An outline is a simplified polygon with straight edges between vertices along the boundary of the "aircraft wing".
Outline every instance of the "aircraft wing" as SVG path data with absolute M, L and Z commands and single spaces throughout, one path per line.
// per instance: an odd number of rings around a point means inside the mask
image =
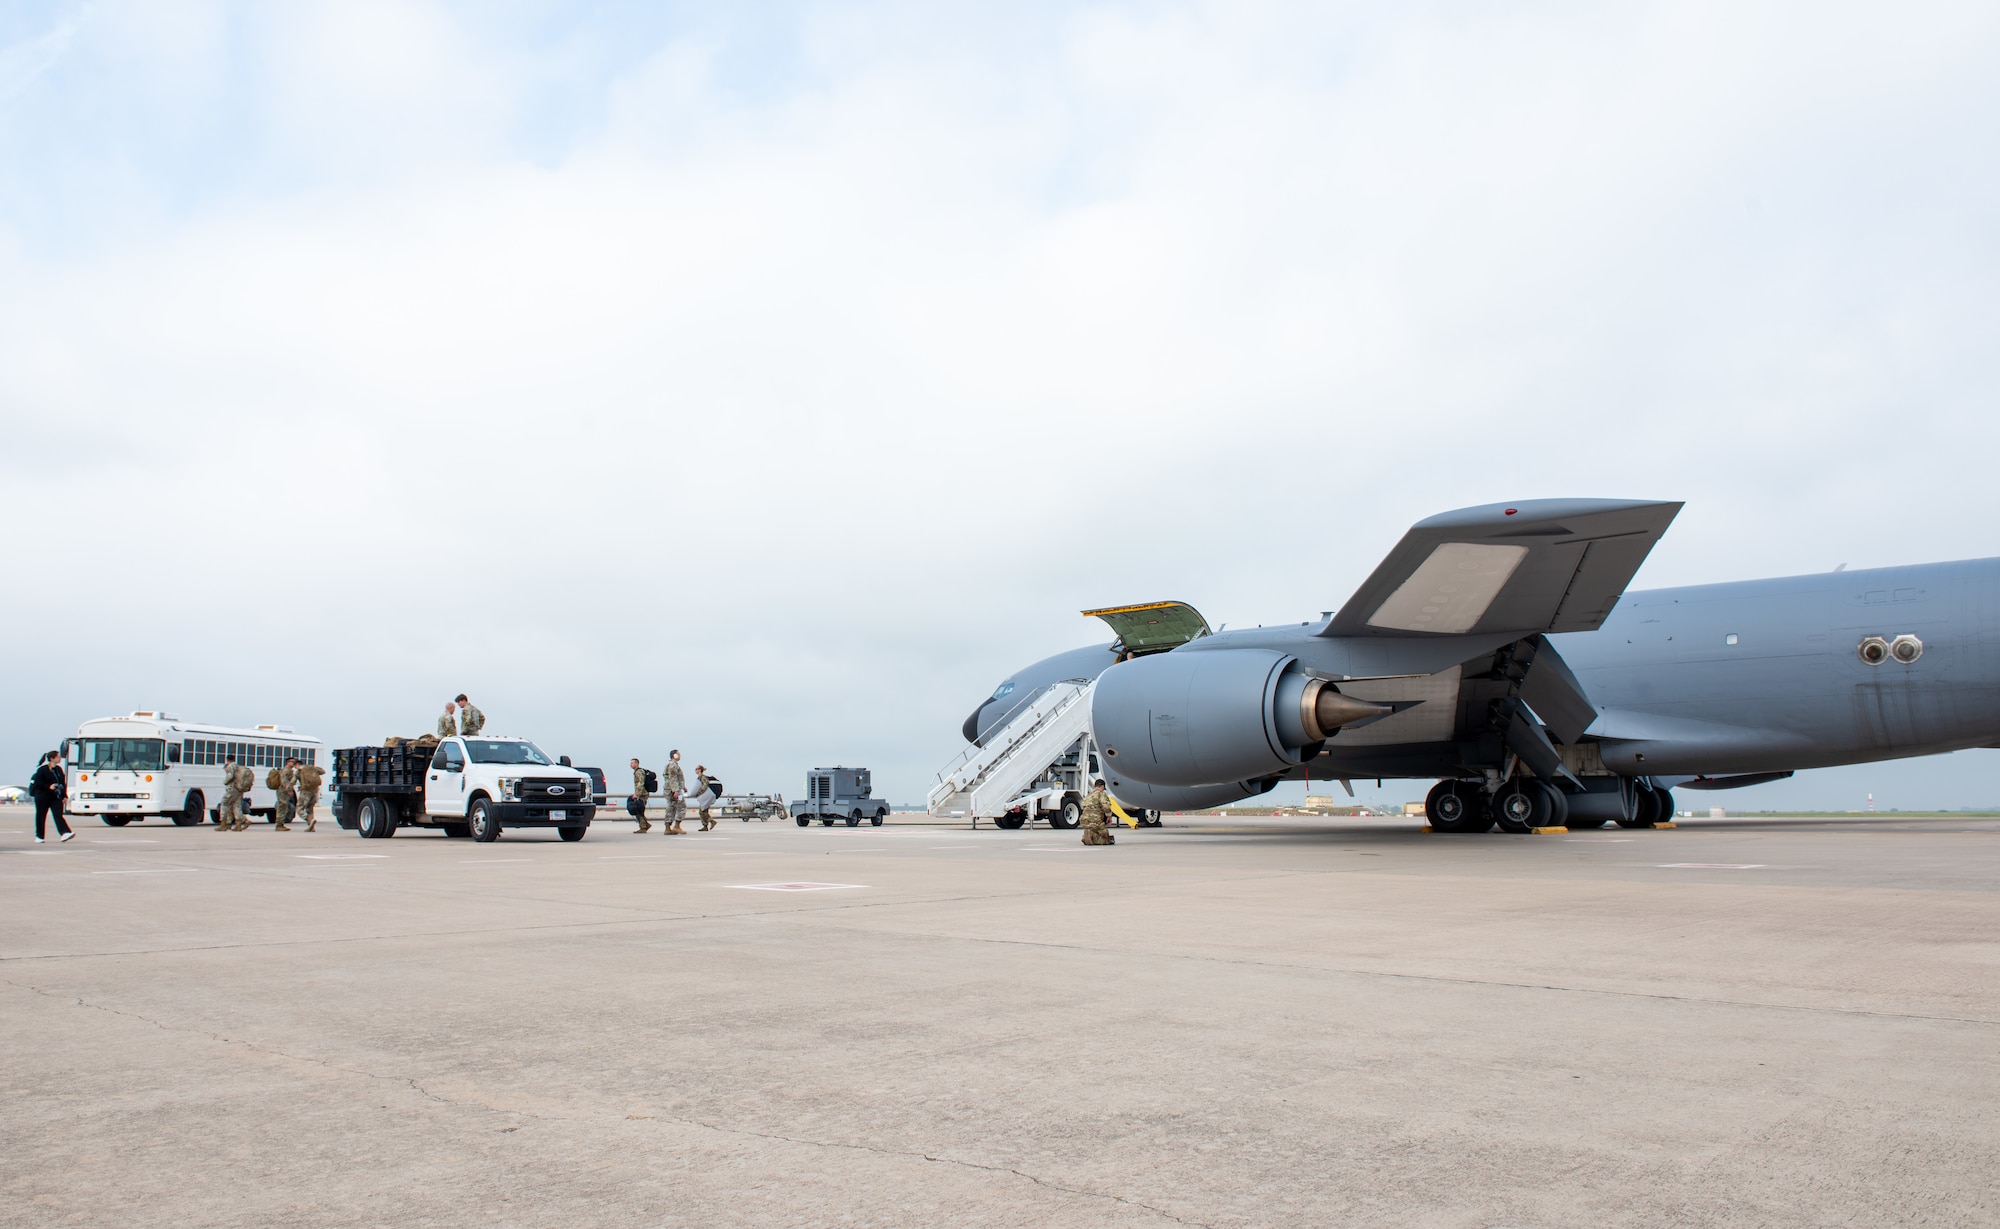
M 1341 637 L 1595 631 L 1612 611 L 1634 574 L 1683 505 L 1679 502 L 1561 499 L 1487 505 L 1445 513 L 1415 524 L 1320 634 Z

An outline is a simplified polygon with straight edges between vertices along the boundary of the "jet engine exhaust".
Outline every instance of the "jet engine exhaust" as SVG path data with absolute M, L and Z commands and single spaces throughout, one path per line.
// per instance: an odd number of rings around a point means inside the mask
M 1392 706 L 1355 699 L 1340 692 L 1329 680 L 1311 679 L 1300 695 L 1300 719 L 1308 740 L 1315 742 L 1326 740 L 1341 727 L 1360 721 L 1389 714 L 1394 711 Z

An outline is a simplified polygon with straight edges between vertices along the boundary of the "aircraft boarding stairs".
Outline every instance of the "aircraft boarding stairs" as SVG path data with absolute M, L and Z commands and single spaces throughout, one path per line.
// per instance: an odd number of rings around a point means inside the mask
M 1061 782 L 1041 782 L 1051 765 L 1090 736 L 1090 700 L 1095 682 L 1079 680 L 1053 684 L 988 734 L 984 745 L 971 747 L 941 772 L 926 801 L 929 814 L 943 816 L 970 816 L 975 827 L 980 818 L 997 818 L 1019 808 L 1030 821 L 1041 811 L 1061 810 L 1064 792 L 1071 787 Z

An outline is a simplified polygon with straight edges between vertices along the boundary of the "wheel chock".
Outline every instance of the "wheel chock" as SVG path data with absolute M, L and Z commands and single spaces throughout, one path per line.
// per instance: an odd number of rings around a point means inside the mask
M 1531 828 L 1529 832 L 1536 835 L 1561 834 L 1566 834 L 1570 830 L 1565 826 L 1558 826 L 1556 827 L 1543 827 Z
M 1429 834 L 1435 830 L 1431 826 L 1427 825 L 1420 828 L 1420 833 Z
M 1652 824 L 1651 827 L 1656 830 L 1671 829 L 1677 828 L 1677 824 L 1670 821 Z

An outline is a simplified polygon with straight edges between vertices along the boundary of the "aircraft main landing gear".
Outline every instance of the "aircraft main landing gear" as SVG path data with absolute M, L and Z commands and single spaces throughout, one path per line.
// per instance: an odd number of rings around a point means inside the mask
M 1458 780 L 1445 780 L 1433 787 L 1426 799 L 1426 814 L 1434 831 L 1446 833 L 1471 833 L 1487 831 L 1494 826 L 1495 820 L 1489 805 L 1490 799 L 1484 788 L 1477 783 Z

